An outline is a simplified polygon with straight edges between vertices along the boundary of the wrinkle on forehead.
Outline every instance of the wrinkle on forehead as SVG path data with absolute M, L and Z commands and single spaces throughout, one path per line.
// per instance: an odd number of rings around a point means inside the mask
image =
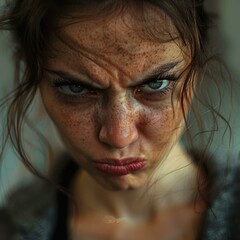
M 159 29 L 157 33 L 162 40 L 166 40 L 166 36 L 177 34 L 170 20 L 163 12 L 158 9 L 149 8 L 144 12 L 145 20 L 150 20 L 143 22 L 143 18 L 137 10 L 132 10 L 126 11 L 120 15 L 103 18 L 97 18 L 86 21 L 80 21 L 63 27 L 60 32 L 56 33 L 58 38 L 55 35 L 52 42 L 60 53 L 55 61 L 59 61 L 59 58 L 64 58 L 64 62 L 77 71 L 81 68 L 80 72 L 87 75 L 91 79 L 103 78 L 107 82 L 114 78 L 122 79 L 122 81 L 134 79 L 150 68 L 160 63 L 165 63 L 165 61 L 176 60 L 182 61 L 184 59 L 182 49 L 176 41 L 165 41 L 161 42 L 156 38 L 149 37 L 148 31 L 148 27 L 153 26 L 152 32 L 155 28 Z
M 142 52 L 141 48 L 146 50 L 145 45 L 149 45 L 149 42 L 157 44 L 172 41 L 177 37 L 177 31 L 169 17 L 161 10 L 148 4 L 142 9 L 138 7 L 134 9 L 128 8 L 119 14 L 109 16 L 93 17 L 91 19 L 83 21 L 78 21 L 61 28 L 60 32 L 58 33 L 64 41 L 71 45 L 76 49 L 84 49 L 86 41 L 88 41 L 88 50 L 92 49 L 93 46 L 97 51 L 107 54 L 122 54 L 126 53 L 135 55 L 143 53 Z

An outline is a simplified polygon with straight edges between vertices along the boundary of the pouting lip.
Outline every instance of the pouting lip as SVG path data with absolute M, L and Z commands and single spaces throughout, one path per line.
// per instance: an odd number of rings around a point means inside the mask
M 129 159 L 130 158 L 126 159 L 122 159 L 121 161 L 114 159 L 113 161 L 109 162 L 103 161 L 94 161 L 94 163 L 93 163 L 98 170 L 105 173 L 105 174 L 109 174 L 113 176 L 121 176 L 128 175 L 128 174 L 136 172 L 142 169 L 145 165 L 145 160 L 137 158 L 133 158 Z
M 94 160 L 93 163 L 98 164 L 107 164 L 117 166 L 123 166 L 128 165 L 133 163 L 144 162 L 147 160 L 143 158 L 136 158 L 133 157 L 131 158 L 118 159 L 112 158 L 107 158 Z

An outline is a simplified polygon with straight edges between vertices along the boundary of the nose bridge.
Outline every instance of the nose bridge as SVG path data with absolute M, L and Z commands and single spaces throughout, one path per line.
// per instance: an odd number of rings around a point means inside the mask
M 130 110 L 133 110 L 131 103 L 127 96 L 122 94 L 122 95 L 114 97 L 113 98 L 109 103 L 109 112 L 110 116 L 109 120 L 111 121 L 111 119 L 115 122 L 122 126 L 121 122 L 128 122 L 128 120 L 132 120 L 133 122 L 133 112 Z
M 125 147 L 130 144 L 136 140 L 138 135 L 136 125 L 137 113 L 133 111 L 133 104 L 126 94 L 115 96 L 110 99 L 106 107 L 105 112 L 105 116 L 102 123 L 100 134 L 100 140 L 114 147 L 121 148 Z

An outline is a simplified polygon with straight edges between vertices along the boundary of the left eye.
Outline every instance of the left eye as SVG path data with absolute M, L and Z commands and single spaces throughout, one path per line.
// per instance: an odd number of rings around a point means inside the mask
M 143 85 L 143 86 L 140 88 L 146 92 L 155 92 L 165 89 L 167 86 L 168 88 L 168 86 L 170 82 L 169 80 L 155 80 Z

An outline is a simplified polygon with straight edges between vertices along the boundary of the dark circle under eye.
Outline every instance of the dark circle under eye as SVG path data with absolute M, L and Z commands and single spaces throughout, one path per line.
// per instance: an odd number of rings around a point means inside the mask
M 161 80 L 157 80 L 152 82 L 151 82 L 147 84 L 150 88 L 154 89 L 158 89 L 163 85 L 163 81 Z
M 83 91 L 84 89 L 85 88 L 78 84 L 72 84 L 74 85 L 69 85 L 69 90 L 74 93 L 79 93 Z

